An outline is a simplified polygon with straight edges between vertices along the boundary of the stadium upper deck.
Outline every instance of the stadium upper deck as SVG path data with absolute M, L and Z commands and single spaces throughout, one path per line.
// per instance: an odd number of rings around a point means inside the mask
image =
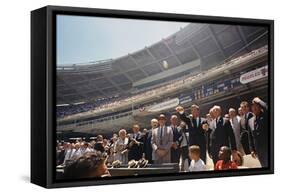
M 106 104 L 106 106 L 101 106 L 90 111 L 82 113 L 69 116 L 58 120 L 60 122 L 64 121 L 68 121 L 96 116 L 101 115 L 105 116 L 109 113 L 112 113 L 112 110 L 117 111 L 117 116 L 119 111 L 129 109 L 131 109 L 133 103 L 135 106 L 149 102 L 151 103 L 156 101 L 160 99 L 165 99 L 171 94 L 180 94 L 184 91 L 191 90 L 196 87 L 208 82 L 216 80 L 220 78 L 224 79 L 233 73 L 238 72 L 239 76 L 245 70 L 249 71 L 249 68 L 254 68 L 251 66 L 256 66 L 256 64 L 261 62 L 266 65 L 267 51 L 268 53 L 267 46 L 265 46 L 243 55 L 239 57 L 215 67 L 205 71 L 193 76 L 185 77 L 178 79 L 170 84 L 149 90 L 145 92 L 128 97 L 121 100 L 115 101 L 111 103 Z
M 268 33 L 266 28 L 260 27 L 229 25 L 189 24 L 184 28 L 172 35 L 150 46 L 138 51 L 119 58 L 96 62 L 90 62 L 86 64 L 75 64 L 65 67 L 58 66 L 57 71 L 57 104 L 71 104 L 79 102 L 89 102 L 99 99 L 108 99 L 118 96 L 121 98 L 127 97 L 139 89 L 144 90 L 149 87 L 172 80 L 183 76 L 187 76 L 191 73 L 204 71 L 217 65 L 222 63 L 223 61 L 228 60 L 249 52 L 255 49 L 267 44 Z

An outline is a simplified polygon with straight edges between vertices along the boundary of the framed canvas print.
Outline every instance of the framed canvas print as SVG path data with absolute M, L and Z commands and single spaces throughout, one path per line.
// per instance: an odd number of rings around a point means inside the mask
M 91 185 L 160 181 L 187 179 L 266 174 L 274 173 L 273 78 L 273 20 L 250 19 L 174 14 L 50 6 L 31 11 L 31 182 L 48 188 Z

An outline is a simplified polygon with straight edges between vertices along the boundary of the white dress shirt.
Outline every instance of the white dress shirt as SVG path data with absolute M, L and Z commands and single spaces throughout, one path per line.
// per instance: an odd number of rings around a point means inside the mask
M 200 171 L 204 171 L 206 170 L 206 166 L 203 160 L 200 159 L 196 161 L 194 160 L 193 159 L 190 163 L 189 170 L 191 172 Z

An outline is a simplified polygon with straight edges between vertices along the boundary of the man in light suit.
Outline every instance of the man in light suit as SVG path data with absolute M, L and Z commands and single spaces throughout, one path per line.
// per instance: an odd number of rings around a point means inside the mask
M 153 128 L 151 142 L 153 151 L 152 155 L 152 159 L 153 159 L 155 164 L 170 163 L 171 161 L 171 150 L 170 150 L 173 143 L 173 133 L 171 128 L 165 125 L 166 123 L 166 118 L 164 114 L 161 114 L 159 117 L 159 127 L 154 129 Z
M 240 118 L 237 116 L 236 111 L 234 108 L 230 108 L 229 111 L 229 115 L 230 119 L 229 120 L 233 129 L 233 130 L 235 137 L 236 142 L 237 150 L 241 151 L 242 150 L 242 146 L 240 140 L 240 133 L 241 135 L 240 129 L 241 125 L 240 124 Z

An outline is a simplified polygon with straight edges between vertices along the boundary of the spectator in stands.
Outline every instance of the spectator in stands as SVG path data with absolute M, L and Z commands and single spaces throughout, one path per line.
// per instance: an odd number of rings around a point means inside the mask
M 151 141 L 153 150 L 152 157 L 152 158 L 156 164 L 169 163 L 170 163 L 171 160 L 171 156 L 170 149 L 173 143 L 173 135 L 172 130 L 170 127 L 166 126 L 166 118 L 164 114 L 161 114 L 159 117 L 159 127 L 154 129 L 153 128 Z
M 215 165 L 215 170 L 227 170 L 236 169 L 238 168 L 236 163 L 232 161 L 231 162 L 231 158 L 232 152 L 230 148 L 226 146 L 222 146 L 220 149 L 219 154 L 218 156 L 220 160 L 217 161 Z
M 105 163 L 106 159 L 106 156 L 101 153 L 85 153 L 74 161 L 66 166 L 64 172 L 64 178 L 67 179 L 80 178 L 101 177 L 105 177 L 110 176 L 110 174 Z
M 116 160 L 118 160 L 122 162 L 123 164 L 127 164 L 128 162 L 128 144 L 129 140 L 127 136 L 127 133 L 125 129 L 121 129 L 119 132 L 119 136 L 114 149 L 116 154 Z
M 132 128 L 133 133 L 131 134 L 129 138 L 128 149 L 128 160 L 138 160 L 142 158 L 143 156 L 143 155 L 144 137 L 140 131 L 140 126 L 138 124 L 134 124 Z
M 179 139 L 180 139 L 182 134 L 181 134 L 179 130 L 180 130 L 178 126 L 178 120 L 177 115 L 172 115 L 170 119 L 171 124 L 170 126 L 173 132 L 173 143 L 171 149 L 171 162 L 174 163 L 179 163 L 180 157 L 180 150 L 179 148 L 180 144 Z
M 190 172 L 199 171 L 204 171 L 206 170 L 206 166 L 204 162 L 200 157 L 200 147 L 196 145 L 193 145 L 189 147 L 189 157 L 191 161 L 190 163 L 189 170 Z

